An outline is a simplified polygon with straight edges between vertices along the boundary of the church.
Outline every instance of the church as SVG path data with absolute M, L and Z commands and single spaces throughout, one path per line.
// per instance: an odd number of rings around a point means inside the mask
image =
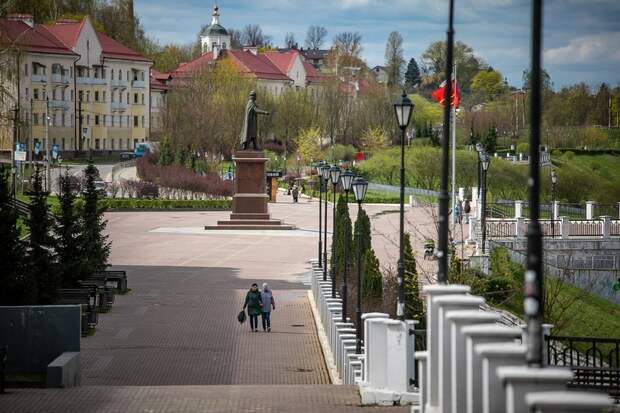
M 227 59 L 243 74 L 256 80 L 257 87 L 277 96 L 289 88 L 294 88 L 298 90 L 306 90 L 312 94 L 317 93 L 321 80 L 321 76 L 313 66 L 308 62 L 298 50 L 292 49 L 284 51 L 272 50 L 261 52 L 255 47 L 243 47 L 239 50 L 233 50 L 231 46 L 231 37 L 225 27 L 220 24 L 220 8 L 216 5 L 213 9 L 211 24 L 200 33 L 201 56 L 187 63 L 183 63 L 176 69 L 167 75 L 168 81 L 181 80 L 188 77 L 215 62 Z

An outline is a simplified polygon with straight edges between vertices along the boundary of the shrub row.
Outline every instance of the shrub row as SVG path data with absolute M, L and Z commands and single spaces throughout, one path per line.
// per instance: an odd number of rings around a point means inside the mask
M 232 208 L 232 201 L 223 199 L 211 200 L 178 200 L 156 199 L 139 199 L 117 198 L 106 198 L 99 201 L 100 205 L 105 207 L 110 210 L 119 209 L 173 209 L 177 208 L 198 209 L 208 209 L 227 210 Z

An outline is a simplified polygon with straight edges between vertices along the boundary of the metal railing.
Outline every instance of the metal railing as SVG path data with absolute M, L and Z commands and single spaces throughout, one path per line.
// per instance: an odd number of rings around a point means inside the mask
M 579 236 L 594 237 L 598 237 L 603 235 L 602 228 L 602 222 L 599 220 L 581 220 L 579 221 L 570 221 L 569 228 L 569 236 Z
M 575 374 L 574 378 L 567 384 L 571 387 L 599 390 L 605 391 L 615 398 L 616 402 L 620 402 L 620 339 L 613 338 L 560 336 L 545 336 L 547 357 L 549 365 L 569 367 Z

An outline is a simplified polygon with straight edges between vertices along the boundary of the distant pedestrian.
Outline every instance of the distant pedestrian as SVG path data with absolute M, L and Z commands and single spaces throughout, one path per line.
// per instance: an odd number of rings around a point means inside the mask
M 455 214 L 455 218 L 456 222 L 460 223 L 461 221 L 461 211 L 460 202 L 458 202 L 455 204 L 455 208 L 454 210 Z
M 262 304 L 262 321 L 263 331 L 271 332 L 271 323 L 270 319 L 271 309 L 275 310 L 275 299 L 273 298 L 273 294 L 267 283 L 263 283 L 262 288 L 261 294 Z
M 471 207 L 469 199 L 465 199 L 463 209 L 465 215 L 466 221 L 467 222 L 468 222 L 470 211 L 471 213 Z
M 253 332 L 258 332 L 258 317 L 262 312 L 262 302 L 261 293 L 258 289 L 258 285 L 254 282 L 246 295 L 245 301 L 243 307 L 244 310 L 247 306 L 248 313 L 250 320 L 250 327 Z
M 299 193 L 299 189 L 297 185 L 295 185 L 292 190 L 292 194 L 294 202 L 295 203 L 299 202 L 298 201 Z

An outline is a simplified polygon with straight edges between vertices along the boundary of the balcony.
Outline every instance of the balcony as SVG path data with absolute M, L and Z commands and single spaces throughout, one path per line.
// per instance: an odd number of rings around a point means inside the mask
M 107 80 L 102 78 L 91 78 L 91 84 L 94 85 L 105 85 L 107 84 Z
M 124 111 L 128 109 L 128 104 L 124 102 L 113 102 L 112 101 L 111 106 L 112 111 Z
M 66 100 L 57 100 L 53 99 L 55 100 L 50 100 L 50 106 L 53 108 L 63 109 L 67 110 L 70 108 L 71 104 L 71 102 Z
M 47 82 L 47 75 L 45 74 L 33 74 L 31 77 L 31 81 L 34 82 Z
M 127 88 L 128 84 L 128 82 L 124 80 L 120 79 L 112 79 L 110 82 L 111 86 L 117 88 Z
M 90 85 L 91 83 L 91 79 L 87 77 L 77 77 L 76 81 L 78 85 Z
M 132 83 L 132 87 L 137 88 L 145 88 L 146 86 L 146 82 L 142 80 L 133 80 Z

